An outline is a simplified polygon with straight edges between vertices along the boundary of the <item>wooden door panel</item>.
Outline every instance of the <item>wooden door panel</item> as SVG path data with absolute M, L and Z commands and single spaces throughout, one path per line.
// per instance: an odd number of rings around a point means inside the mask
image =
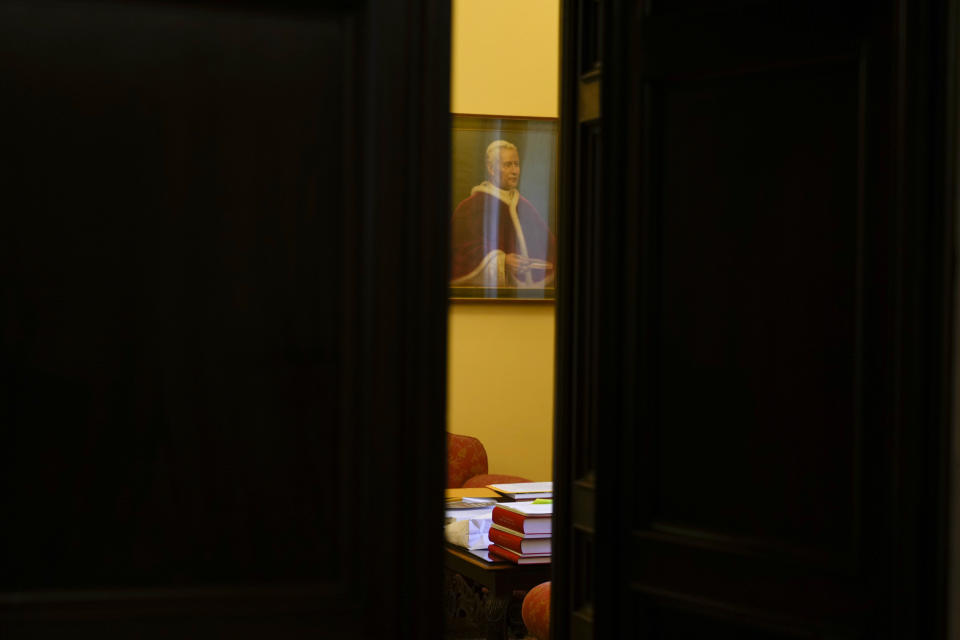
M 650 125 L 658 134 L 658 149 L 652 153 L 658 167 L 659 297 L 651 348 L 656 350 L 657 399 L 647 422 L 658 447 L 636 451 L 642 469 L 657 470 L 639 477 L 638 493 L 648 496 L 650 527 L 683 528 L 747 539 L 753 544 L 803 548 L 813 555 L 846 555 L 854 547 L 858 428 L 856 376 L 859 372 L 858 333 L 859 168 L 862 157 L 857 133 L 860 65 L 852 60 L 650 86 L 655 110 Z M 817 459 L 818 474 L 804 473 L 810 458 Z
M 664 603 L 654 595 L 639 598 L 637 604 L 639 633 L 645 638 L 654 638 L 658 640 L 690 640 L 707 637 L 719 640 L 792 640 L 814 638 L 808 632 L 791 626 L 789 622 L 757 619 L 755 612 L 741 612 L 737 614 L 713 611 L 696 603 L 685 603 L 679 607 L 675 602 Z
M 708 537 L 701 532 L 676 534 L 658 532 L 635 534 L 625 548 L 630 557 L 629 570 L 637 579 L 627 588 L 632 597 L 654 594 L 666 606 L 678 607 L 691 600 L 717 614 L 730 615 L 752 612 L 761 620 L 787 620 L 795 628 L 820 633 L 831 628 L 856 629 L 864 624 L 863 618 L 870 605 L 869 580 L 862 576 L 799 556 L 761 550 L 745 549 L 739 541 Z
M 712 35 L 704 35 L 702 17 L 651 18 L 642 28 L 651 54 L 637 54 L 634 74 L 645 109 L 640 116 L 642 156 L 650 163 L 636 189 L 651 252 L 642 257 L 642 285 L 651 303 L 639 311 L 649 320 L 641 336 L 644 376 L 635 442 L 637 519 L 623 549 L 637 561 L 631 591 L 653 590 L 675 605 L 692 598 L 717 611 L 745 614 L 752 621 L 788 619 L 790 631 L 822 637 L 835 631 L 879 633 L 878 621 L 867 616 L 881 557 L 873 554 L 886 543 L 876 508 L 887 485 L 863 459 L 877 455 L 882 419 L 864 436 L 862 402 L 890 384 L 883 371 L 865 371 L 864 349 L 881 356 L 888 348 L 875 337 L 888 334 L 894 320 L 863 285 L 888 276 L 863 256 L 865 246 L 889 246 L 890 184 L 879 182 L 890 156 L 877 150 L 887 143 L 883 105 L 891 68 L 871 50 L 870 17 L 843 10 L 777 20 L 760 8 L 753 17 L 713 16 Z M 864 180 L 871 180 L 872 207 L 865 214 Z M 718 33 L 733 37 L 730 46 L 722 46 Z
M 344 545 L 326 522 L 351 518 L 339 502 L 326 500 L 315 473 L 341 477 L 345 428 L 339 406 L 344 387 L 335 375 L 346 355 L 334 337 L 343 330 L 326 308 L 344 306 L 343 252 L 345 228 L 338 218 L 318 213 L 318 194 L 334 210 L 341 210 L 344 185 L 357 182 L 356 165 L 339 161 L 356 143 L 356 134 L 326 128 L 357 108 L 345 91 L 358 33 L 347 15 L 316 21 L 196 8 L 182 17 L 156 6 L 92 7 L 79 4 L 19 14 L 3 22 L 4 42 L 23 56 L 58 55 L 49 73 L 25 64 L 6 73 L 10 92 L 23 92 L 14 107 L 23 145 L 16 186 L 28 207 L 6 226 L 17 242 L 11 259 L 22 279 L 11 309 L 26 339 L 14 345 L 14 436 L 5 494 L 19 497 L 4 533 L 13 563 L 0 579 L 3 589 L 160 584 L 203 584 L 256 576 L 258 580 L 313 578 L 336 584 L 345 572 L 324 551 Z M 33 37 L 36 32 L 62 38 L 63 58 Z M 288 117 L 275 117 L 279 103 Z

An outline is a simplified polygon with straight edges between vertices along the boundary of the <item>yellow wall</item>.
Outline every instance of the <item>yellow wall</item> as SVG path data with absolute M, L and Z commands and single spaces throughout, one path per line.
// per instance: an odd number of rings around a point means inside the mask
M 448 395 L 448 431 L 479 437 L 487 449 L 490 472 L 525 476 L 535 481 L 552 479 L 552 432 L 554 344 L 554 305 L 529 302 L 452 302 L 450 307 Z M 458 113 L 544 117 L 558 117 L 559 46 L 559 0 L 453 0 L 452 111 Z
M 554 306 L 542 303 L 507 302 L 454 302 L 451 307 L 449 332 L 448 427 L 451 432 L 477 436 L 487 449 L 490 472 L 524 476 L 532 480 L 549 480 L 552 476 L 552 424 L 554 344 Z
M 456 113 L 548 117 L 558 117 L 559 67 L 559 0 L 453 0 L 451 110 Z

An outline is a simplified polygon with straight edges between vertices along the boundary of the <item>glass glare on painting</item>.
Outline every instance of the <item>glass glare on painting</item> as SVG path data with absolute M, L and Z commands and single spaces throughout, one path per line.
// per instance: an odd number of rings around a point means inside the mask
M 557 274 L 555 225 L 556 195 L 556 174 L 555 165 L 557 128 L 555 120 L 454 116 L 452 136 L 453 156 L 452 193 L 455 204 L 451 224 L 451 296 L 457 298 L 549 299 L 554 297 L 554 286 Z

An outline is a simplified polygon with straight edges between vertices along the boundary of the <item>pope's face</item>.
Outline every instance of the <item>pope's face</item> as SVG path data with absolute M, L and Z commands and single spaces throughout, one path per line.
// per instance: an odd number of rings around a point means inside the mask
M 500 188 L 506 190 L 517 189 L 520 175 L 520 163 L 518 151 L 514 149 L 501 148 L 499 151 L 499 162 L 490 168 L 490 172 L 493 183 Z

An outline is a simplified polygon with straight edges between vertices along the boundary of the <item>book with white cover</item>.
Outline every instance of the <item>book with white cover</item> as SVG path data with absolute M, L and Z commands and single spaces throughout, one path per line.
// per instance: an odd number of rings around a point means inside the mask
M 553 494 L 552 480 L 546 482 L 533 482 L 511 483 L 492 484 L 487 487 L 513 499 L 523 499 L 550 498 Z
M 552 504 L 536 504 L 529 502 L 517 501 L 519 502 L 505 502 L 497 504 L 496 507 L 521 514 L 525 516 L 534 518 L 541 517 L 548 517 L 552 516 Z

